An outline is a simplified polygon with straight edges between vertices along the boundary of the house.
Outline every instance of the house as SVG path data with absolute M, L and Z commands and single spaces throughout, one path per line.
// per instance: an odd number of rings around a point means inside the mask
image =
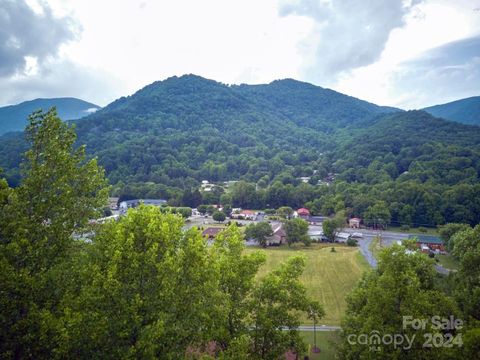
M 310 181 L 311 177 L 300 177 L 298 178 L 301 182 L 305 183 L 308 183 Z
M 272 236 L 270 236 L 267 240 L 267 246 L 278 246 L 287 243 L 286 234 L 285 230 L 283 228 L 283 224 L 281 223 L 277 223 L 272 226 Z
M 206 180 L 203 180 L 200 189 L 201 191 L 210 192 L 212 191 L 215 186 L 216 185 L 208 182 L 210 181 Z
M 209 238 L 207 239 L 212 239 L 216 237 L 218 234 L 224 230 L 224 228 L 214 227 L 208 227 L 210 228 L 206 228 L 202 233 L 202 236 Z
M 310 216 L 310 211 L 308 209 L 304 208 L 301 208 L 297 210 L 297 216 L 304 219 L 308 219 Z
M 233 213 L 232 213 L 230 217 L 233 219 L 240 219 L 251 220 L 255 220 L 257 214 L 258 213 L 252 210 L 241 210 L 241 211 Z
M 140 204 L 158 206 L 162 206 L 167 204 L 167 200 L 161 199 L 134 199 L 132 200 L 126 200 L 121 202 L 119 207 L 120 211 L 124 212 L 129 208 L 134 208 L 140 205 Z
M 356 217 L 352 217 L 354 218 L 349 219 L 349 227 L 352 228 L 356 228 L 356 229 L 360 228 L 361 219 Z
M 117 197 L 109 197 L 109 206 L 110 210 L 118 210 L 119 206 L 118 204 L 119 198 Z
M 436 236 L 422 235 L 411 235 L 410 234 L 409 239 L 416 239 L 417 243 L 416 242 L 417 246 L 418 247 L 422 250 L 420 251 L 427 253 L 432 252 L 445 253 L 445 249 L 443 243 L 443 242 L 440 238 Z

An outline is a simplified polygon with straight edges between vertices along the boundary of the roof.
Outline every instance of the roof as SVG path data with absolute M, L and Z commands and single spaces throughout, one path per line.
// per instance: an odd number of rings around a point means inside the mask
M 128 205 L 133 206 L 135 206 L 141 203 L 142 203 L 145 205 L 157 205 L 157 206 L 168 203 L 167 202 L 167 200 L 161 199 L 135 199 L 131 200 L 128 200 L 122 201 Z
M 438 237 L 437 236 L 425 235 L 409 235 L 409 239 L 417 238 L 417 243 L 424 244 L 434 244 L 443 245 L 443 241 Z
M 297 214 L 302 215 L 302 214 L 307 215 L 311 214 L 309 213 L 311 212 L 307 209 L 305 208 L 301 208 L 297 210 Z
M 357 217 L 352 217 L 354 218 L 349 219 L 349 221 L 361 221 L 361 219 Z
M 286 236 L 286 233 L 281 223 L 276 225 L 272 228 L 273 235 L 282 236 Z
M 206 228 L 202 233 L 203 236 L 215 236 L 220 232 L 224 230 L 223 228 L 215 227 L 208 227 L 210 228 Z
M 252 210 L 243 210 L 239 213 L 241 214 L 246 215 L 255 215 L 255 212 Z

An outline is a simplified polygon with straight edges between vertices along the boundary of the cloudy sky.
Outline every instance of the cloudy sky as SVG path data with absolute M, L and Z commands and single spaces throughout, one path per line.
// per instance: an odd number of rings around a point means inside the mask
M 406 109 L 418 108 L 480 94 L 480 0 L 201 0 L 0 0 L 0 106 L 40 97 L 74 96 L 103 106 L 121 96 L 130 94 L 149 83 L 175 75 L 193 73 L 225 83 L 267 83 L 275 79 L 293 78 L 309 82 L 383 105 L 399 106 Z

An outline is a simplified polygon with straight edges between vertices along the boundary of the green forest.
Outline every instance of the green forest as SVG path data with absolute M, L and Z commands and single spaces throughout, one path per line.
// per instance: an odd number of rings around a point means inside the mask
M 266 261 L 265 255 L 258 251 L 245 252 L 244 237 L 237 225 L 232 224 L 209 245 L 198 229 L 185 230 L 182 215 L 165 212 L 158 207 L 141 205 L 116 221 L 93 225 L 87 220 L 99 216 L 110 190 L 104 172 L 95 159 L 87 159 L 84 146 L 75 148 L 76 133 L 52 111 L 33 113 L 25 130 L 28 147 L 22 167 L 25 176 L 17 187 L 11 188 L 4 179 L 0 184 L 0 357 L 7 359 L 132 359 L 279 359 L 289 352 L 303 354 L 308 350 L 298 330 L 301 314 L 317 321 L 325 315 L 323 307 L 307 295 L 307 289 L 300 281 L 306 259 L 302 256 L 291 257 L 277 268 L 258 278 L 259 269 Z M 415 239 L 381 250 L 377 269 L 367 271 L 347 298 L 347 308 L 334 350 L 341 359 L 371 358 L 376 359 L 475 359 L 480 353 L 479 345 L 480 301 L 479 264 L 480 224 L 473 228 L 465 224 L 450 224 L 443 229 L 447 246 L 459 263 L 459 270 L 447 276 L 436 274 L 433 260 L 415 249 Z M 379 345 L 372 353 L 372 344 L 352 341 L 352 336 L 374 333 L 412 338 L 410 342 L 392 346 Z M 432 319 L 451 319 L 452 315 L 460 323 L 442 330 Z M 405 324 L 405 317 L 427 321 L 422 330 Z M 246 183 L 236 183 L 235 192 L 252 186 Z M 370 211 L 385 211 L 376 203 Z M 434 345 L 424 346 L 430 335 Z
M 452 222 L 465 222 L 473 225 L 480 222 L 480 187 L 479 182 L 480 128 L 438 119 L 422 111 L 407 111 L 379 106 L 326 89 L 293 80 L 279 80 L 267 85 L 241 85 L 229 86 L 192 75 L 187 75 L 153 83 L 129 97 L 122 98 L 84 119 L 75 122 L 79 144 L 87 144 L 88 157 L 96 157 L 105 170 L 112 187 L 111 193 L 122 198 L 165 198 L 173 206 L 191 206 L 216 203 L 257 209 L 307 206 L 314 214 L 329 215 L 344 209 L 347 215 L 373 221 L 381 211 L 383 221 L 395 225 L 418 226 L 434 226 Z M 0 164 L 10 185 L 17 186 L 21 178 L 20 163 L 27 145 L 21 133 L 4 135 L 0 140 Z M 220 185 L 211 192 L 197 192 L 202 179 Z M 223 181 L 240 181 L 227 189 Z M 309 177 L 308 183 L 303 183 L 299 177 Z
M 306 288 L 298 281 L 305 265 L 304 257 L 293 257 L 258 281 L 254 281 L 259 268 L 266 260 L 260 252 L 243 254 L 244 240 L 237 225 L 230 226 L 210 247 L 197 229 L 183 230 L 184 221 L 181 216 L 163 212 L 157 207 L 141 206 L 128 212 L 122 219 L 92 228 L 88 224 L 89 219 L 98 215 L 107 198 L 108 186 L 103 171 L 94 160 L 86 160 L 84 146 L 74 150 L 75 132 L 58 118 L 53 110 L 46 113 L 37 112 L 32 115 L 26 130 L 29 147 L 24 164 L 25 176 L 19 186 L 12 190 L 3 179 L 0 184 L 0 358 L 5 359 L 155 359 L 213 359 L 212 355 L 225 358 L 275 359 L 291 350 L 302 352 L 307 350 L 296 328 L 300 325 L 299 314 L 305 313 L 318 318 L 324 314 L 321 306 L 306 295 Z

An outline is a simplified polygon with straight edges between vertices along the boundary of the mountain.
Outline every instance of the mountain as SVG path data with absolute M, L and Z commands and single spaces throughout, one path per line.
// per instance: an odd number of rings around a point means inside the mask
M 352 124 L 358 121 L 371 118 L 375 114 L 387 113 L 401 111 L 400 109 L 389 107 L 380 106 L 328 89 L 291 79 L 275 80 L 268 85 L 242 85 L 233 87 L 235 91 L 256 102 L 261 106 L 263 101 L 301 126 L 307 126 L 321 130 L 332 129 Z
M 472 97 L 455 101 L 448 103 L 425 108 L 423 110 L 437 117 L 443 118 L 448 120 L 455 121 L 460 123 L 476 125 L 480 125 L 480 96 L 475 96 L 477 97 Z
M 85 143 L 89 152 L 98 156 L 101 164 L 105 167 L 112 183 L 152 182 L 181 187 L 190 186 L 203 179 L 218 181 L 236 179 L 242 177 L 253 180 L 266 175 L 274 177 L 283 171 L 286 164 L 289 168 L 299 162 L 310 163 L 317 159 L 317 153 L 335 148 L 335 139 L 330 134 L 350 124 L 363 122 L 384 112 L 391 112 L 399 109 L 381 107 L 328 89 L 289 79 L 276 81 L 266 85 L 241 85 L 229 86 L 194 75 L 186 75 L 152 83 L 130 96 L 121 98 L 77 122 L 78 143 Z M 0 165 L 18 182 L 17 164 L 25 144 L 17 138 L 10 136 L 3 139 L 0 150 Z
M 88 156 L 95 156 L 105 169 L 115 195 L 125 198 L 165 198 L 173 205 L 197 206 L 201 202 L 210 204 L 222 202 L 237 207 L 250 208 L 307 207 L 317 214 L 329 215 L 344 208 L 348 215 L 362 217 L 390 214 L 390 222 L 399 225 L 432 226 L 449 222 L 467 222 L 474 225 L 480 221 L 480 127 L 437 118 L 424 111 L 408 111 L 375 105 L 334 91 L 291 79 L 280 80 L 261 85 L 226 85 L 194 75 L 186 75 L 152 83 L 130 96 L 121 98 L 81 120 L 74 120 L 79 144 L 86 144 Z M 0 136 L 0 166 L 10 184 L 15 186 L 20 180 L 19 162 L 27 146 L 22 133 L 11 133 Z M 232 180 L 242 180 L 225 194 L 222 186 L 200 195 L 196 190 L 203 179 L 219 184 Z M 320 183 L 332 186 L 316 186 Z M 303 183 L 301 177 L 309 182 Z
M 271 172 L 280 173 L 285 163 L 296 163 L 299 156 L 309 162 L 316 158 L 318 153 L 335 147 L 334 138 L 329 134 L 345 126 L 397 109 L 385 108 L 326 89 L 290 79 L 275 81 L 267 85 L 241 85 L 229 86 L 194 75 L 186 75 L 152 83 L 131 96 L 122 98 L 77 123 L 79 142 L 83 143 L 102 160 L 112 182 L 152 181 L 167 184 L 185 186 L 178 179 L 186 179 L 189 184 L 202 179 L 220 181 L 241 178 L 257 179 Z
M 34 111 L 40 109 L 47 110 L 53 106 L 56 106 L 59 116 L 64 120 L 68 120 L 79 119 L 84 117 L 101 108 L 96 105 L 79 99 L 66 97 L 67 98 L 37 99 L 20 103 L 20 104 L 2 107 L 0 107 L 0 135 L 12 131 L 22 131 L 26 125 L 28 116 Z

